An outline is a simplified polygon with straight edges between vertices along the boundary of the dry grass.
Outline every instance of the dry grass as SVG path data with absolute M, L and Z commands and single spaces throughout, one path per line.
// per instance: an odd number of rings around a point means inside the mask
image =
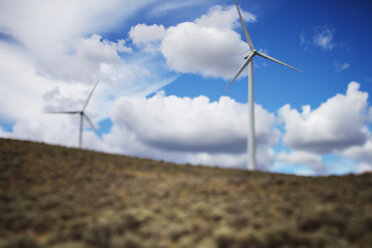
M 285 175 L 180 165 L 148 160 L 14 140 L 0 139 L 0 247 L 20 247 L 85 248 L 155 247 L 371 247 L 372 241 L 372 174 L 355 176 L 351 175 L 340 177 L 308 178 Z

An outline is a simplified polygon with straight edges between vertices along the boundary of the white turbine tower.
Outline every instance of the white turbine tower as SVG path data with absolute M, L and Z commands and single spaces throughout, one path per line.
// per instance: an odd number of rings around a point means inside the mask
M 301 72 L 301 70 L 284 63 L 278 60 L 267 55 L 257 51 L 254 47 L 249 35 L 241 14 L 238 6 L 235 0 L 234 1 L 237 9 L 244 33 L 246 41 L 251 49 L 248 53 L 244 54 L 245 63 L 244 62 L 226 88 L 226 91 L 233 82 L 240 74 L 249 64 L 248 71 L 248 118 L 249 126 L 247 143 L 248 155 L 247 168 L 250 170 L 254 170 L 256 166 L 255 153 L 256 153 L 255 144 L 255 136 L 254 113 L 254 103 L 253 70 L 253 58 L 256 54 L 266 59 L 270 60 L 288 67 Z
M 94 91 L 99 81 L 97 80 L 84 105 L 81 111 L 52 111 L 47 113 L 56 114 L 79 114 L 80 116 L 80 121 L 79 140 L 79 148 L 82 148 L 83 122 L 84 118 L 86 119 L 92 128 L 98 136 L 99 136 L 97 128 L 95 126 L 88 116 L 86 115 L 85 110 Z

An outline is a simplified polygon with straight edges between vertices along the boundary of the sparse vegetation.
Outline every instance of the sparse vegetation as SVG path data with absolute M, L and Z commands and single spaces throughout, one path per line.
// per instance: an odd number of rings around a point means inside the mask
M 0 248 L 27 247 L 77 248 L 166 247 L 315 247 L 372 247 L 372 174 L 323 177 L 306 177 L 193 166 L 168 163 L 29 142 L 4 139 L 0 139 Z

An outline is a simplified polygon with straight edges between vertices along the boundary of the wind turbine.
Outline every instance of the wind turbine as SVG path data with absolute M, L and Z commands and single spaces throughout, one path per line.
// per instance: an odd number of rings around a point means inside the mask
M 85 112 L 85 110 L 94 91 L 99 81 L 100 80 L 97 80 L 84 105 L 81 111 L 52 111 L 47 113 L 56 114 L 79 114 L 80 116 L 80 121 L 79 140 L 79 148 L 82 148 L 82 142 L 83 128 L 83 124 L 84 118 L 86 119 L 92 128 L 99 137 L 98 131 L 94 124 L 93 123 L 90 119 Z
M 235 75 L 226 88 L 227 90 L 244 69 L 248 66 L 248 117 L 249 126 L 247 142 L 247 150 L 249 158 L 248 157 L 247 166 L 248 170 L 254 170 L 256 166 L 256 162 L 255 155 L 256 151 L 255 146 L 255 136 L 254 113 L 254 98 L 253 75 L 253 57 L 257 55 L 264 58 L 275 62 L 288 67 L 297 71 L 302 72 L 302 71 L 285 63 L 280 61 L 265 54 L 257 51 L 254 47 L 249 35 L 238 6 L 235 0 L 234 1 L 235 5 L 241 22 L 245 37 L 246 41 L 251 49 L 248 53 L 244 54 L 245 61 L 239 69 Z

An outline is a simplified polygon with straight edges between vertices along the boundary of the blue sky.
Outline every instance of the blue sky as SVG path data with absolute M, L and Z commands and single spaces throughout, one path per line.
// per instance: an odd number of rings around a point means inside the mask
M 370 12 L 372 4 L 367 1 L 354 4 L 349 1 L 338 1 L 336 5 L 335 1 L 276 1 L 239 1 L 240 7 L 255 14 L 258 22 L 248 24 L 248 30 L 256 48 L 265 49 L 273 56 L 301 69 L 305 72 L 298 73 L 276 64 L 257 58 L 254 62 L 261 63 L 265 62 L 267 66 L 255 69 L 255 100 L 273 112 L 279 107 L 289 102 L 298 109 L 304 104 L 310 104 L 316 106 L 326 99 L 340 92 L 344 92 L 350 81 L 365 82 L 360 87 L 369 93 L 371 89 L 370 63 L 369 62 L 372 51 L 370 44 L 372 34 L 366 31 L 366 25 L 371 22 Z M 217 100 L 221 94 L 225 94 L 226 80 L 211 81 L 197 75 L 184 75 L 166 88 L 167 93 L 188 96 L 197 96 L 201 94 L 209 96 L 212 100 Z M 331 43 L 333 48 L 329 49 L 320 47 L 314 44 L 313 39 L 318 28 L 332 30 L 333 36 Z M 241 102 L 247 102 L 246 78 L 241 78 L 240 82 L 236 83 L 226 94 Z M 343 71 L 336 71 L 335 64 L 341 65 L 345 63 L 352 65 Z M 193 87 L 182 86 L 186 83 L 194 83 Z M 304 38 L 304 44 L 301 46 L 301 34 Z M 253 2 L 253 9 L 250 8 L 251 2 Z M 230 4 L 230 0 L 223 3 Z M 238 29 L 242 36 L 242 30 Z
M 204 1 L 110 0 L 105 3 L 98 1 L 17 1 L 0 3 L 0 48 L 2 55 L 0 62 L 0 136 L 39 141 L 76 147 L 78 134 L 78 116 L 47 116 L 44 111 L 57 110 L 76 110 L 82 106 L 96 79 L 101 80 L 86 111 L 99 128 L 100 136 L 96 136 L 85 122 L 84 148 L 183 163 L 244 168 L 246 163 L 247 93 L 247 71 L 225 93 L 225 88 L 243 61 L 243 54 L 248 50 L 233 2 L 212 0 Z M 254 0 L 238 2 L 255 48 L 293 66 L 302 69 L 301 73 L 256 56 L 254 60 L 254 75 L 259 169 L 271 171 L 304 175 L 319 175 L 357 173 L 372 170 L 372 141 L 371 134 L 372 110 L 369 97 L 372 91 L 372 76 L 370 65 L 372 35 L 369 28 L 372 5 L 371 1 L 329 1 Z

